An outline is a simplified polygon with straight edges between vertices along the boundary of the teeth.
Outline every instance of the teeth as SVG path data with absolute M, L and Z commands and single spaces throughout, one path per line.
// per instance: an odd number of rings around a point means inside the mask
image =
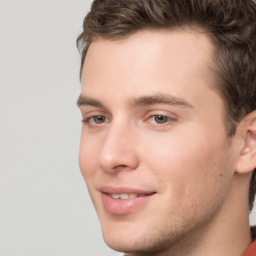
M 123 199 L 129 199 L 129 197 L 130 199 L 129 194 L 120 194 L 120 198 Z
M 143 196 L 143 194 L 110 194 L 110 196 L 114 199 L 123 199 L 121 200 L 131 199 L 135 198 L 139 196 Z
M 112 195 L 110 196 L 114 199 L 119 199 L 121 197 L 118 195 Z

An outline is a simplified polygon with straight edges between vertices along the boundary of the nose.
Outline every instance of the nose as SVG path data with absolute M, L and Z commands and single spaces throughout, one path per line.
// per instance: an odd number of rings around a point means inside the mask
M 138 155 L 136 149 L 136 141 L 133 130 L 129 128 L 122 125 L 116 125 L 112 124 L 105 136 L 101 150 L 99 156 L 99 162 L 100 168 L 104 171 L 109 173 L 113 173 L 118 172 L 122 170 L 135 170 L 139 164 Z

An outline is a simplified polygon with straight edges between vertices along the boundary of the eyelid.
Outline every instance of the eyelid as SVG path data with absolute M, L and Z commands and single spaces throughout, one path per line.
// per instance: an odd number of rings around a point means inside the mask
M 174 120 L 177 120 L 178 119 L 178 115 L 176 113 L 168 111 L 169 110 L 161 110 L 155 109 L 157 110 L 151 110 L 146 113 L 146 118 L 148 118 L 154 116 L 163 116 L 168 117 Z
M 100 115 L 109 118 L 110 115 L 103 110 L 102 109 L 89 107 L 88 108 L 84 107 L 83 109 L 82 107 L 80 108 L 83 119 L 86 119 L 91 117 Z

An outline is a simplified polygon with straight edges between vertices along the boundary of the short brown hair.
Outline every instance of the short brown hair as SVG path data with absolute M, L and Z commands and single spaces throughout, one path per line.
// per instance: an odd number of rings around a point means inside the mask
M 256 3 L 252 0 L 94 0 L 91 7 L 91 11 L 87 15 L 84 20 L 83 27 L 83 31 L 79 36 L 76 43 L 81 51 L 81 64 L 80 77 L 87 51 L 92 41 L 99 37 L 112 40 L 126 37 L 141 30 L 164 29 L 169 30 L 175 28 L 189 27 L 194 28 L 198 28 L 208 34 L 215 46 L 216 68 L 216 76 L 219 80 L 219 91 L 224 101 L 226 110 L 225 115 L 227 130 L 229 136 L 235 135 L 236 129 L 236 124 L 247 114 L 256 109 Z M 256 168 L 252 175 L 249 192 L 249 210 L 252 210 L 256 191 Z

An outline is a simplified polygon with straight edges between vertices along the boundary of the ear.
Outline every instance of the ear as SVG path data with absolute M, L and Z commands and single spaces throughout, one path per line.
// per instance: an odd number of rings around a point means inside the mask
M 242 136 L 242 142 L 240 152 L 236 168 L 236 172 L 242 174 L 248 173 L 253 171 L 256 167 L 256 111 L 254 111 L 245 116 L 245 118 L 240 122 L 239 126 Z

